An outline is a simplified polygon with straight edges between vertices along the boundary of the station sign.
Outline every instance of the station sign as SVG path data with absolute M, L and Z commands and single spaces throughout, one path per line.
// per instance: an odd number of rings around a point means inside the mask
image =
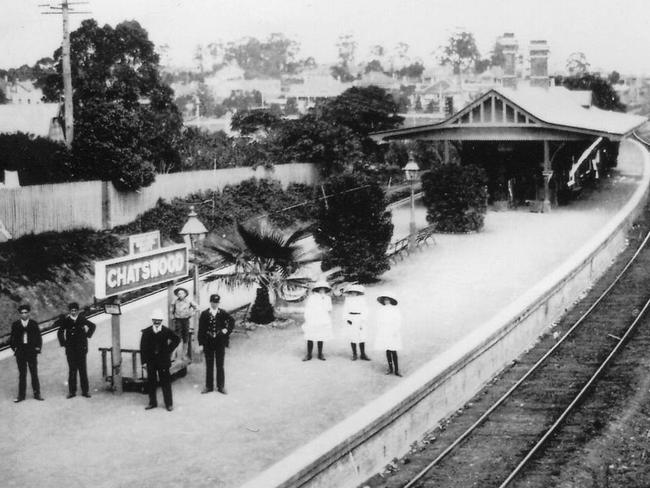
M 95 298 L 100 299 L 136 290 L 154 285 L 185 277 L 188 275 L 188 248 L 186 244 L 180 244 L 137 254 L 131 254 L 123 257 L 102 261 L 95 262 Z
M 138 254 L 154 250 L 161 248 L 161 243 L 160 230 L 144 233 L 129 236 L 128 243 L 129 254 Z

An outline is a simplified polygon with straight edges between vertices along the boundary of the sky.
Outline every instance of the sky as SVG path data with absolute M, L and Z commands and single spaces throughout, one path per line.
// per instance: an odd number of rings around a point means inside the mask
M 526 51 L 529 39 L 547 39 L 551 51 L 549 63 L 552 72 L 563 70 L 568 56 L 574 52 L 583 52 L 591 66 L 605 73 L 615 70 L 625 74 L 650 74 L 650 28 L 647 21 L 650 13 L 650 1 L 644 0 L 420 0 L 92 0 L 86 5 L 74 5 L 79 10 L 87 10 L 92 13 L 71 16 L 71 30 L 77 28 L 83 18 L 93 17 L 100 23 L 114 25 L 124 20 L 136 19 L 149 33 L 150 39 L 157 45 L 169 44 L 171 62 L 178 66 L 192 66 L 192 53 L 197 45 L 218 41 L 229 42 L 250 35 L 264 40 L 270 33 L 281 32 L 300 43 L 299 58 L 313 56 L 318 63 L 333 62 L 337 56 L 336 42 L 340 35 L 351 34 L 358 44 L 358 58 L 366 58 L 372 45 L 379 44 L 390 50 L 400 41 L 410 45 L 409 55 L 432 65 L 434 58 L 432 54 L 457 29 L 473 32 L 482 55 L 487 56 L 497 37 L 504 32 L 514 32 L 519 41 L 520 49 Z M 0 68 L 17 67 L 51 55 L 61 42 L 61 17 L 56 15 L 42 15 L 44 0 L 0 0 Z

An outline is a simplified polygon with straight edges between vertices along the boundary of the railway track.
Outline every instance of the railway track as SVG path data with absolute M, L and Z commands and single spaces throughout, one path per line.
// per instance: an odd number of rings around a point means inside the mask
M 442 427 L 432 433 L 403 460 L 392 465 L 396 472 L 389 476 L 377 475 L 361 486 L 395 488 L 440 487 L 545 487 L 557 485 L 573 454 L 605 429 L 614 412 L 623 408 L 624 400 L 635 393 L 632 373 L 650 350 L 650 272 L 650 215 L 646 209 L 642 224 L 631 232 L 631 243 L 614 265 L 579 304 L 574 307 L 553 331 L 497 378 Z

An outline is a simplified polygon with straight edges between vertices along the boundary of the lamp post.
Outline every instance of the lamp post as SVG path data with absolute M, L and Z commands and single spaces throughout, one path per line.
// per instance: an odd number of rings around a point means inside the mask
M 420 170 L 418 165 L 413 158 L 412 154 L 411 154 L 407 163 L 403 169 L 406 179 L 410 184 L 411 193 L 410 208 L 409 242 L 409 250 L 412 250 L 415 246 L 416 233 L 415 212 L 415 208 L 414 187 L 418 177 Z
M 190 211 L 188 215 L 188 219 L 181 230 L 180 233 L 189 245 L 192 252 L 193 276 L 193 289 L 194 301 L 200 310 L 199 275 L 199 268 L 196 256 L 196 249 L 200 241 L 206 237 L 208 231 L 203 223 L 199 220 L 194 208 L 194 206 L 190 206 Z M 192 320 L 192 327 L 189 332 L 188 347 L 187 355 L 190 361 L 192 360 L 192 346 L 193 332 L 197 327 L 198 316 L 195 314 Z

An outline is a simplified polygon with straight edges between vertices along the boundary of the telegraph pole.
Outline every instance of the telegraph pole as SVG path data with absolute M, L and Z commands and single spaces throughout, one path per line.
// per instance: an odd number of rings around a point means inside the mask
M 86 4 L 90 2 L 70 2 L 64 0 L 60 3 L 55 5 L 43 4 L 38 6 L 47 7 L 53 11 L 41 12 L 46 15 L 62 15 L 63 32 L 62 49 L 62 70 L 64 90 L 64 106 L 65 128 L 65 142 L 67 147 L 71 149 L 74 133 L 73 102 L 72 77 L 71 74 L 70 51 L 69 18 L 69 14 L 86 14 L 91 12 L 75 11 L 69 7 L 72 5 Z

